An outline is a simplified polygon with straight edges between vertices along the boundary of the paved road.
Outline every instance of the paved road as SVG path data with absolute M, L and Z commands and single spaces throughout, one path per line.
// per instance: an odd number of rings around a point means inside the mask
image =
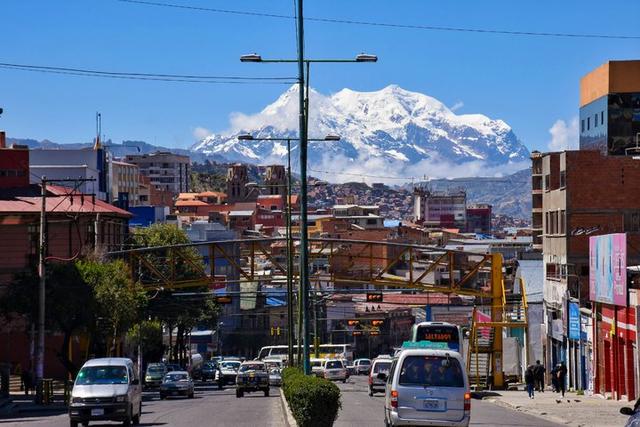
M 278 391 L 273 393 L 266 399 L 261 393 L 251 394 L 241 399 L 236 399 L 234 388 L 227 388 L 221 391 L 214 387 L 200 384 L 196 389 L 195 399 L 172 399 L 160 401 L 157 393 L 145 393 L 141 426 L 247 426 L 286 426 L 285 420 Z M 343 408 L 336 423 L 336 427 L 383 426 L 383 401 L 381 392 L 370 398 L 367 393 L 367 378 L 363 376 L 351 378 L 347 384 L 338 383 L 343 395 Z M 486 402 L 472 400 L 472 426 L 558 427 L 560 425 L 551 423 L 535 417 L 517 412 Z M 60 427 L 69 425 L 68 416 L 64 413 L 51 415 L 43 414 L 36 416 L 17 419 L 0 420 L 0 427 L 9 426 L 45 426 Z M 91 426 L 112 426 L 118 424 L 112 423 L 92 423 Z
M 347 384 L 337 383 L 342 390 L 343 408 L 335 425 L 337 427 L 383 426 L 383 393 L 377 393 L 372 397 L 367 396 L 367 376 L 357 376 L 351 378 Z M 505 427 L 509 426 L 536 427 L 559 427 L 561 424 L 555 424 L 536 417 L 507 409 L 488 402 L 472 399 L 471 426 L 496 426 Z
M 210 385 L 197 385 L 194 399 L 177 398 L 160 401 L 157 393 L 144 393 L 143 411 L 140 426 L 219 426 L 286 426 L 280 397 L 277 391 L 265 398 L 262 393 L 251 393 L 239 400 L 235 395 L 235 389 L 227 388 L 220 390 Z M 64 413 L 57 415 L 4 420 L 0 419 L 0 426 L 27 426 L 56 427 L 69 426 L 68 414 Z M 119 423 L 100 422 L 90 423 L 90 426 L 115 426 Z

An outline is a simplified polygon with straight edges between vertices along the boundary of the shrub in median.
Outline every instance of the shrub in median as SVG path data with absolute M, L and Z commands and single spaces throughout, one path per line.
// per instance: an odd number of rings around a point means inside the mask
M 312 376 L 305 376 L 298 368 L 285 368 L 282 373 L 283 384 L 282 389 L 294 417 L 300 427 L 327 427 L 332 426 L 341 408 L 340 390 L 335 384 L 325 379 Z

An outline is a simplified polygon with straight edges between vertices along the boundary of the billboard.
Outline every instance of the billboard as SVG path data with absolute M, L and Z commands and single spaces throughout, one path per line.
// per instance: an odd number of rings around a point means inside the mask
M 611 234 L 598 236 L 591 236 L 589 239 L 589 255 L 590 263 L 589 267 L 590 299 L 597 302 L 622 306 L 626 306 L 627 283 L 626 268 L 626 234 L 622 233 Z
M 581 336 L 580 311 L 578 303 L 572 302 L 568 302 L 568 323 L 569 321 L 568 330 L 568 338 L 571 340 L 580 340 Z

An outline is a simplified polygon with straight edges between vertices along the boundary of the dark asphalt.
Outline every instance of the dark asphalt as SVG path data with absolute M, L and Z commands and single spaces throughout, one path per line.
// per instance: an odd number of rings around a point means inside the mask
M 278 388 L 272 388 L 271 396 L 266 398 L 261 393 L 249 394 L 240 399 L 235 397 L 235 391 L 232 387 L 220 390 L 209 384 L 199 384 L 196 389 L 195 399 L 172 399 L 160 401 L 157 393 L 144 392 L 142 426 L 286 426 Z M 355 426 L 353 427 L 383 426 L 383 394 L 379 393 L 370 398 L 367 394 L 367 376 L 352 377 L 346 384 L 337 383 L 342 392 L 343 406 L 335 426 L 340 427 Z M 504 408 L 488 402 L 473 399 L 471 425 L 478 426 L 558 427 L 559 425 L 541 419 Z M 50 414 L 42 413 L 39 415 L 23 414 L 23 418 L 0 419 L 0 427 L 9 426 L 43 426 L 60 427 L 69 425 L 67 413 Z M 112 426 L 118 423 L 95 422 L 91 426 Z

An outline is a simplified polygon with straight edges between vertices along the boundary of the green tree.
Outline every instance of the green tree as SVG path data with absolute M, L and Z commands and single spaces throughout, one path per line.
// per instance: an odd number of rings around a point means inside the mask
M 111 346 L 107 354 L 112 355 L 116 347 L 117 338 L 124 335 L 140 318 L 142 311 L 146 305 L 147 299 L 146 293 L 139 283 L 135 283 L 131 280 L 127 266 L 121 259 L 105 263 L 92 260 L 77 261 L 76 265 L 82 279 L 92 288 L 96 306 L 96 314 L 107 326 L 112 339 Z
M 209 288 L 204 284 L 198 284 L 197 279 L 203 278 L 205 267 L 201 256 L 194 247 L 167 248 L 167 246 L 189 244 L 190 240 L 183 230 L 171 224 L 155 224 L 147 228 L 137 230 L 134 236 L 134 240 L 137 245 L 145 247 L 164 247 L 143 253 L 146 263 L 152 265 L 155 272 L 151 272 L 147 266 L 141 264 L 138 268 L 139 279 L 146 284 L 153 283 L 158 274 L 176 281 L 196 280 L 189 289 L 189 293 L 200 293 L 199 295 L 187 297 L 176 295 L 173 289 L 165 289 L 159 280 L 156 294 L 150 299 L 147 313 L 163 322 L 170 332 L 170 358 L 183 364 L 186 357 L 186 345 L 188 334 L 194 327 L 201 326 L 213 328 L 216 324 L 219 313 L 219 308 L 213 296 L 208 294 Z M 176 329 L 175 344 L 172 335 Z
M 80 367 L 68 357 L 68 348 L 72 336 L 84 332 L 88 332 L 93 324 L 96 304 L 92 288 L 83 280 L 74 264 L 66 264 L 52 263 L 47 266 L 45 293 L 45 324 L 48 331 L 63 333 L 63 339 L 61 345 L 56 354 L 58 358 L 68 372 L 75 376 Z M 25 333 L 29 333 L 30 326 L 37 325 L 39 300 L 38 301 L 39 278 L 37 272 L 32 271 L 16 275 L 12 283 L 0 298 L 0 313 L 4 313 L 6 319 L 16 318 L 22 316 L 26 321 L 26 328 Z
M 162 325 L 160 321 L 156 320 L 144 320 L 133 326 L 128 332 L 126 338 L 126 344 L 129 349 L 136 349 L 132 352 L 137 354 L 138 345 L 141 347 L 143 361 L 156 361 L 162 358 L 164 351 Z

